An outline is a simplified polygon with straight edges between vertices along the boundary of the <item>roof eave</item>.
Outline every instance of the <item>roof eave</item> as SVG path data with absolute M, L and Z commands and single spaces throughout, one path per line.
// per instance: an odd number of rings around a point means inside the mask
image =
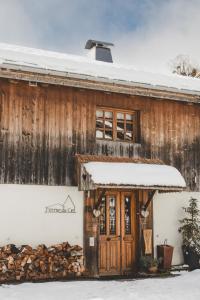
M 136 95 L 155 98 L 160 99 L 164 99 L 187 102 L 196 103 L 200 103 L 200 91 L 184 90 L 157 85 L 157 86 L 148 84 L 119 80 L 115 80 L 107 78 L 91 76 L 82 74 L 72 73 L 29 67 L 20 66 L 11 64 L 0 64 L 0 77 L 4 78 L 20 80 L 27 81 L 32 81 L 40 83 L 47 83 L 49 84 L 76 87 L 85 89 L 96 90 L 107 92 L 118 93 L 130 95 Z
M 186 187 L 181 187 L 163 186 L 152 186 L 134 185 L 121 185 L 105 184 L 107 185 L 101 184 L 94 184 L 94 189 L 122 189 L 145 190 L 152 190 L 165 191 L 174 192 L 178 192 L 186 190 Z

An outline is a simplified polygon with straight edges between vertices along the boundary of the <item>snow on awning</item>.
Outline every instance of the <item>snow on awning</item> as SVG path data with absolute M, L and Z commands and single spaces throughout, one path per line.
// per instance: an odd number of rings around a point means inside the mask
M 120 187 L 125 188 L 150 189 L 167 190 L 182 190 L 187 187 L 185 181 L 183 177 L 177 169 L 171 166 L 159 164 L 136 163 L 118 162 L 97 162 L 93 161 L 89 162 L 83 163 L 83 174 L 82 176 L 87 183 L 86 186 L 90 185 L 90 189 L 94 189 L 99 187 L 118 188 Z

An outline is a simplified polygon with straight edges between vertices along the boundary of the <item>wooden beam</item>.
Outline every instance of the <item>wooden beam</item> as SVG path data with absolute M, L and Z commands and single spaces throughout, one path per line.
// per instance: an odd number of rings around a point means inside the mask
M 153 190 L 151 191 L 157 190 L 161 191 L 172 192 L 177 192 L 186 190 L 186 188 L 178 187 L 164 187 L 154 186 L 150 187 L 146 186 L 142 186 L 124 185 L 108 185 L 94 184 L 93 190 L 94 189 L 113 189 L 118 190 L 116 189 L 137 190 Z
M 97 203 L 95 205 L 95 209 L 99 209 L 99 207 L 101 203 L 102 197 L 105 196 L 106 190 L 107 189 L 103 189 L 99 196 L 98 197 Z
M 144 204 L 144 209 L 147 210 L 147 209 L 155 194 L 156 190 L 155 190 L 151 192 L 150 191 L 150 196 L 149 196 L 147 201 L 145 205 Z

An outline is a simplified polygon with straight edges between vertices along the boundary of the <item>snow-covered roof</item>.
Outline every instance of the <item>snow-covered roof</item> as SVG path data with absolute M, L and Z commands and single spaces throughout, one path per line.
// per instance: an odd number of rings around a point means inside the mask
M 98 81 L 105 80 L 109 82 L 119 83 L 129 85 L 134 84 L 143 85 L 152 88 L 156 88 L 164 90 L 167 89 L 174 89 L 180 92 L 189 93 L 196 95 L 200 95 L 200 80 L 196 78 L 192 78 L 175 75 L 176 74 L 168 75 L 158 74 L 151 72 L 138 71 L 132 67 L 124 66 L 119 64 L 97 61 L 85 56 L 79 56 L 60 53 L 12 45 L 0 43 L 0 68 L 13 68 L 19 70 L 27 70 L 38 73 L 54 74 L 67 77 L 70 75 L 75 77 L 73 78 L 85 78 Z
M 186 184 L 183 177 L 177 169 L 171 166 L 156 164 L 130 163 L 114 162 L 89 162 L 83 164 L 86 172 L 90 175 L 90 179 L 95 186 L 119 186 L 146 187 L 151 188 L 155 187 L 159 189 L 163 187 L 168 188 L 185 188 Z

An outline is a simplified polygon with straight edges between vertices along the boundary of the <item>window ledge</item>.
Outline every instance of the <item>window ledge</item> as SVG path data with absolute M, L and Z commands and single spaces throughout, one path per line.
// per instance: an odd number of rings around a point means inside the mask
M 122 141 L 105 140 L 103 140 L 105 139 L 96 139 L 96 144 L 110 144 L 117 145 L 132 146 L 141 146 L 141 143 L 136 142 Z

